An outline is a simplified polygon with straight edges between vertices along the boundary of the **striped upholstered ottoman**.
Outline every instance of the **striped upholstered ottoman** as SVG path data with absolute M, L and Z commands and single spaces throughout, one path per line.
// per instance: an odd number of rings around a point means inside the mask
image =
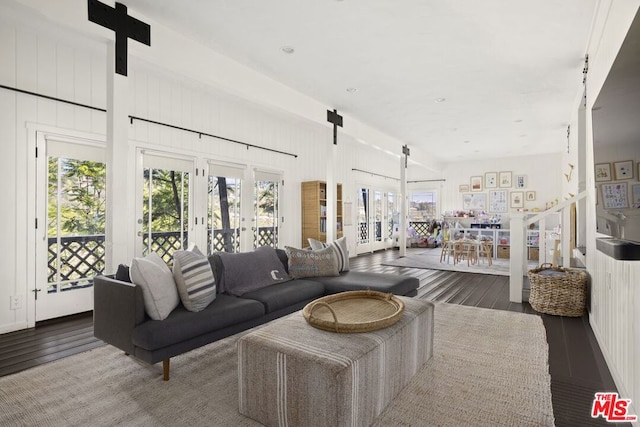
M 400 296 L 405 304 L 405 312 L 397 323 L 387 328 L 368 333 L 341 334 L 323 331 L 310 326 L 299 312 L 273 322 L 242 337 L 238 342 L 239 372 L 239 412 L 267 426 L 368 426 L 385 408 L 432 356 L 433 342 L 433 303 Z

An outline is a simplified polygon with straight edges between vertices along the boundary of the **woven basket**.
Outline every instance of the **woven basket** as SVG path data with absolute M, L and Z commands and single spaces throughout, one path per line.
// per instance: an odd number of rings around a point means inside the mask
M 558 268 L 554 267 L 550 264 L 546 263 L 537 268 L 528 271 L 531 287 L 529 301 L 533 309 L 539 312 L 554 315 L 573 317 L 579 317 L 584 315 L 586 310 L 587 282 L 587 273 L 581 270 Z M 540 274 L 546 271 L 548 274 Z
M 404 303 L 394 295 L 375 291 L 364 290 L 360 291 L 348 291 L 323 297 L 308 303 L 301 312 L 309 324 L 317 328 L 328 331 L 342 333 L 355 333 L 372 331 L 384 328 L 392 325 L 400 319 L 404 311 Z

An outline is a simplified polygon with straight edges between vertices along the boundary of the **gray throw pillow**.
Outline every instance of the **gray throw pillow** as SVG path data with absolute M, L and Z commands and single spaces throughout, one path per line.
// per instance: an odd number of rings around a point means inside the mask
M 349 253 L 348 251 L 346 237 L 342 237 L 330 243 L 326 243 L 312 238 L 308 238 L 308 241 L 312 250 L 317 250 L 329 247 L 335 252 L 338 260 L 338 266 L 339 272 L 346 272 L 350 270 L 349 261 Z
M 267 246 L 263 246 L 258 248 L 252 252 L 240 253 L 217 253 L 223 265 L 223 274 L 224 288 L 225 292 L 232 295 L 239 296 L 245 293 L 278 283 L 282 283 L 291 279 L 287 273 L 274 248 Z
M 331 248 L 325 248 L 311 251 L 284 246 L 288 257 L 288 264 L 289 274 L 295 278 L 315 277 L 330 276 L 339 276 L 338 261 L 335 251 Z
M 133 283 L 141 287 L 146 312 L 153 320 L 163 320 L 179 305 L 179 298 L 172 272 L 156 252 L 152 252 L 144 258 L 134 258 L 130 267 L 130 275 Z
M 190 311 L 197 312 L 202 310 L 208 306 L 216 297 L 216 285 L 211 267 L 207 258 L 195 247 L 190 251 L 179 250 L 174 252 L 173 275 L 180 298 L 185 308 Z

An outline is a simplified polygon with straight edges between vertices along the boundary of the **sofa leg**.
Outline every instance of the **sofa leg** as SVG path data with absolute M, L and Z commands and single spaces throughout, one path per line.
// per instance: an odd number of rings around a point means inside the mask
M 163 360 L 163 380 L 165 381 L 169 381 L 170 362 L 170 358 L 168 358 Z

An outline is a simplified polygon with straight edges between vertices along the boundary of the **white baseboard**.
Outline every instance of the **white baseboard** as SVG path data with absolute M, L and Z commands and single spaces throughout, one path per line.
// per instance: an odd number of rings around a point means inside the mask
M 0 325 L 0 334 L 2 334 L 16 331 L 26 329 L 29 327 L 27 322 L 21 322 L 17 323 L 14 323 L 2 325 Z

